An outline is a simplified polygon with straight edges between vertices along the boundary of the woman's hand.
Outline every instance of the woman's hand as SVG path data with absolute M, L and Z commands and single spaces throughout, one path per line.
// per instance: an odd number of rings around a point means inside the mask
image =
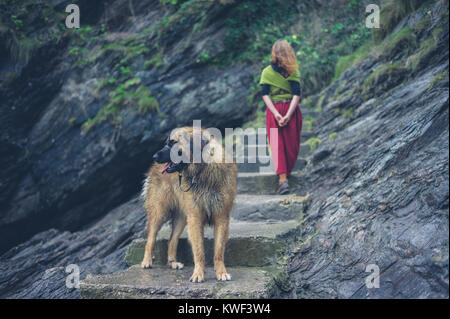
M 284 117 L 282 117 L 280 126 L 286 126 L 292 117 L 293 113 L 294 115 L 295 110 L 297 107 L 300 97 L 300 96 L 295 95 L 291 101 L 290 107 L 289 107 L 288 111 Z
M 283 117 L 282 118 L 282 125 L 280 126 L 284 126 L 287 125 L 290 120 L 292 116 L 293 115 L 289 115 L 287 114 Z
M 275 118 L 279 125 L 280 126 L 284 126 L 283 120 L 283 116 L 279 113 L 278 112 L 275 114 Z

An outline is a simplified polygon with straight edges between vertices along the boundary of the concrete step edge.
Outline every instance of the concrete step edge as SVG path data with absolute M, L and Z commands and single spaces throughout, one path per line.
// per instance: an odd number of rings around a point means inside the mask
M 275 290 L 274 279 L 280 270 L 274 267 L 254 268 L 227 267 L 227 271 L 231 276 L 231 281 L 220 282 L 216 280 L 214 270 L 210 267 L 205 268 L 205 281 L 201 283 L 190 283 L 189 279 L 194 269 L 190 266 L 180 270 L 174 270 L 163 267 L 158 267 L 150 269 L 143 269 L 138 266 L 133 266 L 126 270 L 112 274 L 95 276 L 89 275 L 80 284 L 80 294 L 82 298 L 89 299 L 116 299 L 132 298 L 155 299 L 184 298 L 182 299 L 197 298 L 270 298 Z

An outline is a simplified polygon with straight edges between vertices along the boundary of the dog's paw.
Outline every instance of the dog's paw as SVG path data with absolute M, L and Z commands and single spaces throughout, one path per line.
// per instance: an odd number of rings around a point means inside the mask
M 184 264 L 179 262 L 173 261 L 171 262 L 169 262 L 169 267 L 172 269 L 179 270 L 183 269 L 184 265 Z
M 200 283 L 204 281 L 204 271 L 202 270 L 194 270 L 194 272 L 190 279 L 190 281 L 196 283 Z
M 144 259 L 141 264 L 141 267 L 145 269 L 153 267 L 152 266 L 152 262 Z
M 216 273 L 217 280 L 222 281 L 230 281 L 231 279 L 231 275 L 226 272 L 224 272 L 218 273 L 220 272 Z

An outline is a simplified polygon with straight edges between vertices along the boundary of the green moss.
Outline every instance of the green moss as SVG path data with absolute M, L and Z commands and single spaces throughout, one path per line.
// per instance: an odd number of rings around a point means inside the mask
M 105 120 L 118 114 L 120 110 L 120 108 L 114 103 L 110 103 L 105 106 L 101 108 L 94 118 L 89 118 L 82 126 L 82 131 L 86 133 L 95 125 L 98 123 L 105 121 Z
M 386 58 L 393 58 L 396 54 L 400 53 L 409 54 L 416 48 L 417 44 L 416 36 L 413 29 L 407 26 L 403 28 L 394 34 L 387 40 L 381 46 L 381 57 Z
M 353 111 L 351 107 L 350 109 L 346 109 L 341 111 L 341 113 L 343 116 L 343 117 L 347 119 L 353 117 Z
M 76 118 L 75 117 L 71 117 L 68 122 L 70 126 L 73 126 L 75 124 L 76 120 Z
M 303 122 L 305 126 L 305 130 L 308 132 L 312 131 L 314 123 L 318 120 L 311 116 L 304 116 L 303 118 Z
M 324 103 L 327 97 L 326 94 L 323 94 L 318 101 L 316 108 L 317 110 L 321 112 L 324 105 Z
M 373 43 L 371 42 L 366 42 L 365 44 L 360 47 L 353 53 L 352 54 L 340 57 L 339 58 L 336 64 L 333 80 L 332 79 L 333 82 L 337 80 L 344 71 L 360 62 L 366 57 L 367 57 L 370 52 L 373 45 Z
M 82 126 L 82 131 L 86 133 L 97 124 L 107 120 L 111 120 L 115 123 L 120 123 L 121 119 L 118 115 L 123 108 L 133 106 L 137 106 L 137 110 L 140 115 L 146 114 L 148 111 L 160 113 L 159 105 L 156 99 L 151 96 L 151 92 L 147 87 L 142 85 L 134 90 L 130 90 L 132 87 L 138 85 L 141 81 L 137 78 L 133 78 L 117 86 L 115 90 L 110 93 L 110 102 L 101 108 L 94 117 L 87 120 Z
M 406 68 L 398 63 L 394 63 L 390 64 L 386 64 L 380 66 L 365 79 L 362 85 L 363 95 L 371 91 L 377 92 L 382 91 L 386 89 L 392 85 L 392 82 L 395 82 L 403 76 L 406 71 Z
M 406 63 L 407 67 L 411 69 L 414 72 L 416 72 L 424 67 L 429 62 L 431 55 L 433 55 L 438 46 L 439 41 L 439 37 L 442 32 L 442 28 L 438 28 L 433 31 L 432 35 L 427 39 L 421 43 L 420 47 L 417 52 L 409 57 Z
M 338 134 L 334 132 L 329 135 L 329 139 L 332 141 L 335 140 L 335 139 L 337 135 Z
M 395 27 L 400 21 L 410 13 L 414 11 L 423 2 L 418 0 L 389 0 L 382 8 L 380 14 L 380 29 L 373 29 L 372 38 L 378 43 L 382 41 Z
M 203 50 L 200 55 L 199 58 L 197 58 L 196 62 L 198 63 L 202 63 L 202 64 L 206 63 L 210 61 L 211 57 L 209 52 L 205 50 Z
M 448 70 L 446 71 L 441 73 L 435 76 L 429 84 L 427 88 L 427 90 L 431 90 L 433 88 L 439 83 L 447 78 L 448 78 L 449 72 L 448 74 Z
M 310 150 L 313 151 L 316 149 L 321 142 L 321 140 L 320 139 L 316 137 L 311 137 L 313 138 L 310 138 L 304 143 L 310 146 Z
M 138 113 L 142 115 L 148 112 L 148 111 L 153 112 L 160 112 L 159 108 L 159 104 L 157 100 L 153 97 L 142 97 L 138 102 Z
M 304 102 L 305 106 L 309 109 L 313 109 L 313 107 L 312 102 L 313 102 L 311 97 L 309 97 L 305 99 Z
M 420 33 L 427 29 L 431 24 L 431 18 L 427 16 L 426 16 L 420 20 L 414 27 L 415 30 Z
M 91 36 L 91 35 L 94 31 L 94 27 L 88 25 L 86 26 L 81 26 L 80 28 L 72 29 L 71 31 L 74 37 L 74 39 L 77 43 L 79 46 L 83 45 L 90 40 Z
M 156 53 L 150 60 L 145 61 L 144 66 L 145 69 L 149 69 L 153 67 L 159 68 L 160 67 L 164 64 L 164 61 L 160 53 Z
M 100 80 L 97 88 L 100 89 L 108 86 L 113 85 L 117 83 L 117 79 L 113 78 L 104 78 Z
M 135 85 L 137 85 L 141 83 L 141 79 L 139 78 L 133 78 L 128 80 L 124 83 L 124 87 L 125 89 Z
M 96 60 L 107 53 L 114 54 L 120 58 L 119 64 L 116 66 L 124 66 L 132 59 L 138 56 L 148 53 L 150 50 L 143 41 L 144 33 L 139 35 L 132 36 L 127 39 L 106 44 L 101 49 L 97 48 L 86 57 L 81 63 L 84 64 L 92 62 Z

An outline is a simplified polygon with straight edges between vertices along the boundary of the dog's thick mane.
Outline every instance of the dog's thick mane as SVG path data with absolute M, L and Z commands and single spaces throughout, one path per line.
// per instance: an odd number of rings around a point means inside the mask
M 148 196 L 150 190 L 151 180 L 151 176 L 152 175 L 148 174 L 147 175 L 143 181 L 142 192 L 141 190 L 140 199 L 144 202 L 145 202 Z

